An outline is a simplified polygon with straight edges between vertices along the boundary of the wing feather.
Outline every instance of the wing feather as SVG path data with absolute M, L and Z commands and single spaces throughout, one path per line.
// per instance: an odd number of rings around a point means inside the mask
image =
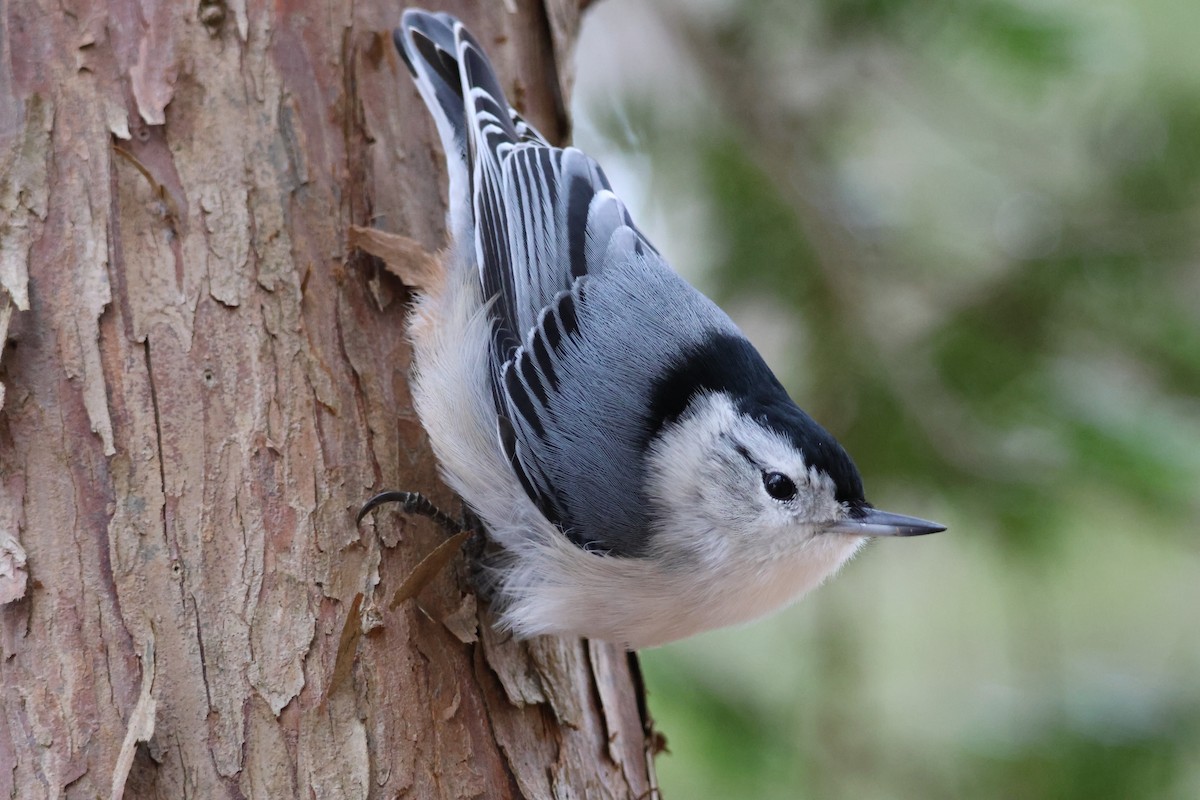
M 460 23 L 454 24 L 455 52 L 463 106 L 477 264 L 493 332 L 490 364 L 499 443 L 526 493 L 544 515 L 581 548 L 636 556 L 648 537 L 642 464 L 653 421 L 648 418 L 648 394 L 655 372 L 684 342 L 659 330 L 660 304 L 675 305 L 696 317 L 697 294 L 670 270 L 637 227 L 597 162 L 575 148 L 555 149 L 510 106 L 482 49 Z M 414 52 L 432 66 L 424 70 L 438 80 L 441 102 L 452 71 L 444 30 L 415 44 Z

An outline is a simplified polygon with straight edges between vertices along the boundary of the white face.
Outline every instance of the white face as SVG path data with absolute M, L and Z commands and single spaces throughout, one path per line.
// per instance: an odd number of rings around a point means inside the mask
M 649 494 L 663 523 L 655 536 L 655 550 L 669 561 L 721 563 L 731 559 L 769 562 L 808 549 L 829 525 L 847 517 L 849 510 L 835 499 L 835 484 L 828 476 L 807 465 L 802 455 L 786 437 L 764 428 L 738 412 L 726 395 L 715 393 L 697 399 L 687 415 L 663 433 L 652 445 Z M 839 548 L 846 544 L 846 537 L 830 533 Z

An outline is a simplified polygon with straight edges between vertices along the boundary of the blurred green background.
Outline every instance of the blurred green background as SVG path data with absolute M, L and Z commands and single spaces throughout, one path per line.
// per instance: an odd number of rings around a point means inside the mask
M 1200 798 L 1200 38 L 1200 4 L 1192 0 L 809 0 L 601 0 L 589 13 L 577 55 L 576 142 L 599 158 L 649 235 L 679 269 L 731 311 L 802 405 L 847 445 L 877 506 L 944 521 L 951 531 L 922 539 L 875 542 L 828 585 L 773 619 L 644 653 L 651 708 L 671 750 L 657 761 L 664 794 L 669 798 Z

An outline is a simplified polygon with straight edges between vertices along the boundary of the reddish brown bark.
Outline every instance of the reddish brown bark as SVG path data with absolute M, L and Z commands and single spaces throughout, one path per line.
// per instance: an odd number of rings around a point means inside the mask
M 426 523 L 386 513 L 356 530 L 353 510 L 376 487 L 417 488 L 450 505 L 407 393 L 404 288 L 373 259 L 348 247 L 347 230 L 355 223 L 404 234 L 432 251 L 442 244 L 444 178 L 431 123 L 389 41 L 400 6 L 381 2 L 31 2 L 0 3 L 0 381 L 0 688 L 0 797 L 378 797 L 641 797 L 651 786 L 636 683 L 623 652 L 578 640 L 507 641 L 493 633 L 465 587 L 461 558 L 415 600 L 390 610 L 386 599 L 444 535 Z M 563 136 L 566 61 L 579 19 L 574 3 L 449 4 L 489 46 L 514 101 L 551 136 Z

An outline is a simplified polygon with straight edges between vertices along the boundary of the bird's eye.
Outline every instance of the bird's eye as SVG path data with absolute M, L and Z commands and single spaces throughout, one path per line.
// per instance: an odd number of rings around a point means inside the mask
M 781 501 L 788 501 L 794 499 L 797 493 L 797 488 L 794 482 L 784 474 L 777 472 L 763 472 L 763 484 L 766 491 L 772 498 Z

